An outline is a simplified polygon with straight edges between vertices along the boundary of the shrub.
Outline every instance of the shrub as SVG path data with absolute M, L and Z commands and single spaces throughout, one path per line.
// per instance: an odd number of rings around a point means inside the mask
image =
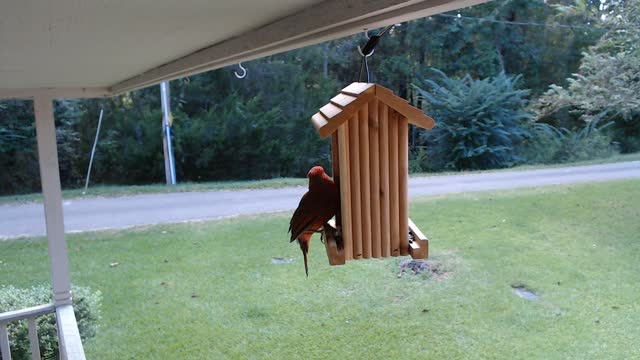
M 603 130 L 613 124 L 608 123 L 598 129 L 596 121 L 585 125 L 582 129 L 576 130 L 571 130 L 564 128 L 557 128 L 549 124 L 543 123 L 533 123 L 531 131 L 532 137 L 520 149 L 522 155 L 526 158 L 528 163 L 533 164 L 565 163 L 610 157 L 618 153 L 617 147 L 612 141 L 612 136 Z
M 100 306 L 102 296 L 100 291 L 91 292 L 90 288 L 73 286 L 74 310 L 81 338 L 84 340 L 94 336 L 97 330 L 100 317 Z M 21 289 L 10 285 L 0 287 L 0 313 L 48 303 L 52 302 L 52 292 L 49 285 L 41 285 L 26 289 Z M 37 323 L 40 351 L 43 359 L 59 359 L 59 353 L 55 315 L 51 313 L 37 318 Z M 27 321 L 20 321 L 8 324 L 8 329 L 12 358 L 17 360 L 30 359 L 28 331 Z
M 436 119 L 438 125 L 431 131 L 423 133 L 422 139 L 428 143 L 436 170 L 451 169 L 484 169 L 511 166 L 522 160 L 514 152 L 514 147 L 528 135 L 524 125 L 533 115 L 525 110 L 527 90 L 518 90 L 516 86 L 521 76 L 511 77 L 501 72 L 497 77 L 475 80 L 468 75 L 461 79 L 451 79 L 439 70 L 433 69 L 435 80 L 425 79 L 422 87 L 414 86 L 427 113 Z
M 428 152 L 426 147 L 415 147 L 412 149 L 410 149 L 409 156 L 409 173 L 417 173 L 424 172 L 428 170 Z

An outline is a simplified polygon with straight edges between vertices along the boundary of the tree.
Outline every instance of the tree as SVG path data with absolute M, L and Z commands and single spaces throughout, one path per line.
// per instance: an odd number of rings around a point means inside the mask
M 431 156 L 437 168 L 448 169 L 484 169 L 511 166 L 521 160 L 514 153 L 514 147 L 528 135 L 524 125 L 531 119 L 531 114 L 525 111 L 526 97 L 530 91 L 516 89 L 521 76 L 512 77 L 502 73 L 494 77 L 476 80 L 467 75 L 461 79 L 451 79 L 435 68 L 436 80 L 424 80 L 421 87 L 417 87 L 418 94 L 422 98 L 426 113 L 437 119 L 438 123 L 434 130 L 423 133 L 423 138 L 432 150 Z
M 622 152 L 628 152 L 640 150 L 640 74 L 640 10 L 640 1 L 634 0 L 619 3 L 605 21 L 608 31 L 596 44 L 584 53 L 578 72 L 567 79 L 568 83 L 567 87 L 551 85 L 548 91 L 541 96 L 535 106 L 540 120 L 569 128 L 580 128 L 585 123 L 614 121 L 616 125 L 614 139 L 620 142 Z

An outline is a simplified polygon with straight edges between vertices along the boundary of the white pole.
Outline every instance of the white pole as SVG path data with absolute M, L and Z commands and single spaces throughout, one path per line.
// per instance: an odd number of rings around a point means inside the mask
M 96 134 L 92 150 L 91 152 L 89 165 L 84 189 L 83 194 L 86 194 L 90 178 L 91 168 L 92 170 L 92 165 L 98 140 L 101 126 L 101 122 L 103 117 L 103 108 L 100 109 L 99 119 L 97 127 Z
M 175 164 L 172 150 L 171 133 L 171 123 L 170 119 L 171 117 L 169 87 L 169 82 L 163 82 L 160 84 L 161 92 L 161 102 L 163 114 L 163 145 L 165 160 L 166 183 L 169 185 L 175 185 L 176 183 Z
M 64 223 L 56 137 L 53 108 L 53 98 L 44 95 L 34 97 L 34 105 L 36 124 L 36 133 L 40 173 L 44 202 L 45 218 L 51 274 L 54 302 L 56 306 L 71 304 L 72 300 L 71 295 L 69 266 L 64 229 Z

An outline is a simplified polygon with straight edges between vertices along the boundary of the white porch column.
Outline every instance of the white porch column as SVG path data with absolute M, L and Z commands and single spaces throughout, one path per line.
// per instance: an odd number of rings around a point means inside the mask
M 64 229 L 61 189 L 58 161 L 56 136 L 53 107 L 53 99 L 46 95 L 34 96 L 34 105 L 36 124 L 38 155 L 44 205 L 50 264 L 52 287 L 54 295 L 54 303 L 57 307 L 63 305 L 72 304 L 69 269 Z

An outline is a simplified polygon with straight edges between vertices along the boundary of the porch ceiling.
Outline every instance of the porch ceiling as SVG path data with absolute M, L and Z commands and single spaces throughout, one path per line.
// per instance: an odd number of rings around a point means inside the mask
M 57 97 L 91 97 L 114 94 L 156 84 L 160 82 L 225 66 L 240 61 L 247 60 L 348 35 L 370 28 L 382 26 L 477 4 L 488 0 L 243 0 L 223 1 L 201 0 L 131 0 L 127 1 L 81 0 L 23 0 L 5 2 L 0 13 L 0 98 L 27 98 L 44 89 Z

